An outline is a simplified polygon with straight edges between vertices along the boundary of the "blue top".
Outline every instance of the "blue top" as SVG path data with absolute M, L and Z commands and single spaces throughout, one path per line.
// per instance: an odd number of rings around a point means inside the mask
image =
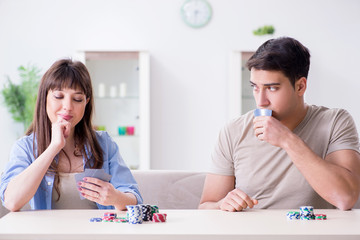
M 110 183 L 118 190 L 122 192 L 128 192 L 133 194 L 136 196 L 138 204 L 142 204 L 142 199 L 136 182 L 132 175 L 130 170 L 126 165 L 121 156 L 117 145 L 111 138 L 107 132 L 101 131 L 97 131 L 96 134 L 97 139 L 103 151 L 103 158 L 104 162 L 102 167 L 104 171 L 112 176 Z M 33 155 L 33 134 L 23 137 L 16 142 L 11 151 L 10 155 L 10 159 L 5 168 L 3 175 L 1 176 L 0 191 L 1 200 L 4 202 L 4 193 L 8 184 L 12 179 L 23 171 L 36 160 Z M 54 174 L 49 174 L 47 173 L 42 180 L 35 194 L 29 203 L 32 209 L 36 210 L 41 209 L 51 209 L 52 194 L 54 179 Z M 114 209 L 114 206 L 105 206 L 98 204 L 97 205 L 99 209 Z M 85 149 L 88 156 L 91 154 Z M 83 157 L 84 169 L 85 167 L 85 162 Z

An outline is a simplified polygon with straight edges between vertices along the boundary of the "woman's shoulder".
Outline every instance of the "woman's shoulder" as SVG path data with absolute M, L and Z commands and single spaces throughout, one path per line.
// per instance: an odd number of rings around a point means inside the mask
M 20 146 L 30 145 L 32 146 L 33 145 L 33 141 L 34 135 L 32 132 L 30 135 L 26 135 L 21 137 L 17 140 L 16 139 L 15 145 L 22 145 Z
M 95 131 L 95 135 L 97 140 L 101 146 L 106 147 L 104 146 L 110 145 L 114 142 L 112 138 L 108 132 L 106 131 Z
M 36 141 L 35 144 L 35 149 L 34 148 L 34 140 L 33 142 L 34 135 L 32 134 L 28 135 L 23 136 L 17 140 L 15 142 L 12 147 L 11 151 L 11 155 L 15 155 L 17 156 L 25 153 L 26 154 L 32 154 L 34 150 L 37 150 L 36 149 Z

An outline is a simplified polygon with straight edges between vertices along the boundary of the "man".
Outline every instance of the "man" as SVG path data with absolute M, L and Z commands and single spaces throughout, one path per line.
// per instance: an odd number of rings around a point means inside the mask
M 307 79 L 310 63 L 310 55 L 308 49 L 296 40 L 288 37 L 267 40 L 248 61 L 247 66 L 251 72 L 250 83 L 253 88 L 254 97 L 258 108 L 272 110 L 272 116 L 263 116 L 255 117 L 251 111 L 230 122 L 220 133 L 217 145 L 212 156 L 212 171 L 207 175 L 199 208 L 206 209 L 219 209 L 227 211 L 240 211 L 247 208 L 297 208 L 302 205 L 311 205 L 317 208 L 338 208 L 344 210 L 351 209 L 357 201 L 360 193 L 360 165 L 359 142 L 356 128 L 353 120 L 349 113 L 342 109 L 330 109 L 318 106 L 308 105 L 304 102 L 304 96 L 307 86 Z

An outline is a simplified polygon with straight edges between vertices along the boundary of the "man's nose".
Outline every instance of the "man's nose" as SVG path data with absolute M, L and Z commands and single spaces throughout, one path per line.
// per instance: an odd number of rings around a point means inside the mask
M 270 103 L 269 99 L 268 98 L 265 90 L 260 90 L 258 97 L 258 101 L 257 103 L 258 107 L 265 107 L 269 105 Z

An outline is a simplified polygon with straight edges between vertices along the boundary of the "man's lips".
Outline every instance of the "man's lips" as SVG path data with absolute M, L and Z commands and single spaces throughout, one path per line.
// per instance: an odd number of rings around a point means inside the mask
M 67 121 L 68 121 L 73 118 L 71 115 L 61 114 L 59 114 L 60 117 Z

